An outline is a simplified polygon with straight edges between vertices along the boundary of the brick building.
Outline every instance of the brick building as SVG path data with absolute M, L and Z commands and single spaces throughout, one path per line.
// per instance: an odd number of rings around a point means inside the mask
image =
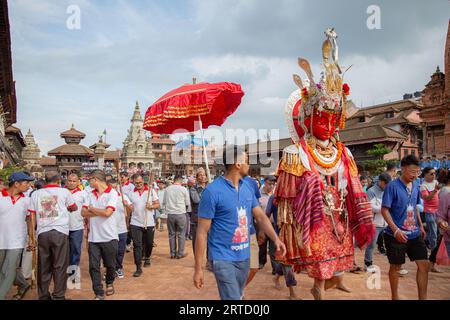
M 422 105 L 419 98 L 411 98 L 373 106 L 361 109 L 347 120 L 346 129 L 340 132 L 341 139 L 350 150 L 354 156 L 357 162 L 375 159 L 373 156 L 367 154 L 367 151 L 373 148 L 375 144 L 383 144 L 392 151 L 384 156 L 384 160 L 397 160 L 409 154 L 419 156 L 421 152 L 421 146 L 422 132 L 420 114 Z
M 450 19 L 449 22 L 444 56 L 445 70 L 445 74 L 440 71 L 439 66 L 432 75 L 431 79 L 423 91 L 423 103 L 424 107 L 420 115 L 423 121 L 424 131 L 423 152 L 425 156 L 435 155 L 439 158 L 445 155 L 450 156 Z

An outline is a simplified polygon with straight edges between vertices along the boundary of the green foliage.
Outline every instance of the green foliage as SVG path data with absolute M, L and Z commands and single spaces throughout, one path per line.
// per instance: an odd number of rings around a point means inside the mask
M 366 160 L 362 162 L 363 168 L 364 166 L 365 171 L 369 171 L 372 175 L 377 175 L 383 172 L 389 162 L 392 162 L 392 160 L 388 161 L 384 160 L 384 156 L 392 151 L 383 144 L 381 143 L 379 144 L 375 144 L 372 149 L 368 150 L 367 154 L 375 157 L 377 159 L 373 160 Z
M 24 170 L 21 167 L 12 165 L 9 165 L 0 170 L 0 178 L 3 182 L 4 185 L 6 185 L 9 177 L 12 173 L 22 171 Z
M 373 148 L 373 149 L 367 151 L 367 154 L 370 155 L 374 156 L 377 160 L 382 160 L 384 156 L 392 151 L 383 144 L 382 143 L 380 144 L 375 144 Z
M 365 171 L 369 171 L 373 176 L 378 175 L 383 172 L 384 172 L 386 168 L 389 163 L 393 163 L 398 164 L 398 160 L 366 160 L 362 162 L 362 165 Z

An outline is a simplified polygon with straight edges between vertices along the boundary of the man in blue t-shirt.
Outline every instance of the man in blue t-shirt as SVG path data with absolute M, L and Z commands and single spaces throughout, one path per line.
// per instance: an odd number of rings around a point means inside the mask
M 276 248 L 282 257 L 287 250 L 276 234 L 268 218 L 259 205 L 254 192 L 248 183 L 244 182 L 242 178 L 249 173 L 248 155 L 244 150 L 236 146 L 224 149 L 223 159 L 226 169 L 225 175 L 215 180 L 204 190 L 198 211 L 198 223 L 195 258 L 194 286 L 199 289 L 204 286 L 203 258 L 207 242 L 209 253 L 208 259 L 212 261 L 212 266 L 215 276 L 221 300 L 241 300 L 243 291 L 249 272 L 250 248 L 250 229 L 252 216 L 254 217 L 260 228 L 267 236 L 275 242 Z
M 441 162 L 441 168 L 444 169 L 449 169 L 449 166 L 450 162 L 447 158 L 447 156 L 443 156 Z
M 441 164 L 440 160 L 437 159 L 436 155 L 432 155 L 432 159 L 430 163 L 430 166 L 434 168 L 435 170 L 439 170 L 441 168 Z
M 401 160 L 401 177 L 388 184 L 383 195 L 381 212 L 388 226 L 385 230 L 384 237 L 387 255 L 390 265 L 389 276 L 392 298 L 394 300 L 398 300 L 398 275 L 401 265 L 405 263 L 405 255 L 407 254 L 410 260 L 416 262 L 417 266 L 417 282 L 419 299 L 426 299 L 427 295 L 428 271 L 427 249 L 424 241 L 425 233 L 418 207 L 421 199 L 419 185 L 416 180 L 420 171 L 420 166 L 419 161 L 414 155 L 408 155 Z

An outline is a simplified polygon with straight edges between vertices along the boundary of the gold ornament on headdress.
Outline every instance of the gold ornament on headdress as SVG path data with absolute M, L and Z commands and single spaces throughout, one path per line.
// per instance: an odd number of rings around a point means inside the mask
M 346 112 L 346 97 L 349 93 L 349 89 L 343 90 L 349 86 L 345 85 L 343 88 L 343 73 L 338 61 L 338 54 L 337 35 L 334 28 L 329 28 L 324 31 L 326 38 L 322 45 L 322 54 L 324 71 L 321 78 L 320 82 L 316 84 L 309 62 L 303 58 L 298 58 L 298 66 L 305 72 L 310 83 L 309 88 L 304 85 L 299 75 L 293 75 L 294 81 L 302 93 L 302 114 L 299 118 L 299 122 L 304 120 L 305 116 L 313 116 L 315 110 L 331 113 L 339 114 L 339 128 L 345 128 Z M 298 123 L 304 128 L 303 123 Z

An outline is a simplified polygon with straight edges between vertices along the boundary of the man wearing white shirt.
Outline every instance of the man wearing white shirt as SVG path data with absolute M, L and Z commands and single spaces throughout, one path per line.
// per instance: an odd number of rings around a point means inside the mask
M 367 191 L 367 195 L 371 205 L 374 216 L 374 223 L 376 227 L 376 236 L 375 236 L 372 244 L 368 245 L 365 251 L 365 256 L 364 260 L 365 264 L 365 269 L 369 272 L 376 272 L 372 262 L 374 248 L 375 248 L 378 237 L 383 231 L 387 224 L 383 217 L 381 213 L 381 207 L 384 190 L 388 184 L 392 179 L 388 173 L 381 173 L 377 183 Z
M 74 274 L 72 280 L 75 284 L 80 282 L 80 273 L 79 266 L 81 254 L 84 231 L 84 219 L 81 215 L 82 205 L 87 202 L 88 193 L 80 188 L 81 183 L 79 176 L 75 173 L 71 173 L 68 177 L 66 187 L 71 193 L 77 206 L 77 210 L 72 213 L 69 217 L 69 245 L 70 249 L 69 258 L 69 266 L 67 272 L 70 275 Z
M 3 189 L 0 196 L 0 300 L 4 300 L 7 293 L 8 293 L 16 278 L 16 273 L 20 263 L 21 256 L 26 245 L 27 231 L 26 219 L 29 202 L 29 198 L 24 196 L 24 192 L 28 189 L 29 183 L 33 178 L 21 172 L 11 174 L 9 181 L 8 189 Z
M 185 247 L 185 230 L 187 221 L 186 216 L 186 212 L 191 212 L 191 208 L 189 192 L 186 188 L 182 186 L 183 177 L 179 176 L 175 178 L 174 184 L 166 188 L 165 193 L 163 207 L 168 216 L 168 226 L 170 250 L 171 259 L 179 259 L 183 258 L 187 255 L 184 251 Z
M 158 208 L 159 214 L 159 231 L 161 231 L 161 233 L 164 229 L 164 223 L 168 224 L 167 223 L 167 215 L 163 209 L 161 205 L 159 209 Z M 162 203 L 164 198 L 165 190 L 166 186 L 166 182 L 164 180 L 160 180 L 159 182 L 158 180 L 158 190 L 157 192 L 160 203 Z
M 127 218 L 131 213 L 133 208 L 129 199 L 126 194 L 121 194 L 116 180 L 112 179 L 109 184 L 117 191 L 119 196 L 116 209 L 113 215 L 117 221 L 117 229 L 119 241 L 118 246 L 118 253 L 116 259 L 116 274 L 119 279 L 124 278 L 123 265 L 123 261 L 126 249 L 126 244 L 128 232 L 128 223 Z
M 129 176 L 130 175 L 126 172 L 122 172 L 121 174 L 120 172 L 120 176 L 122 187 L 122 189 L 123 193 L 129 197 L 130 193 L 134 192 L 134 188 L 135 188 L 134 184 L 130 181 Z
M 106 295 L 109 296 L 115 293 L 113 284 L 115 277 L 115 270 L 116 258 L 118 250 L 118 242 L 117 221 L 113 215 L 117 205 L 118 199 L 118 193 L 111 187 L 106 184 L 105 172 L 96 169 L 90 176 L 90 185 L 95 189 L 89 195 L 88 202 L 83 205 L 82 216 L 89 219 L 89 233 L 88 237 L 89 245 L 89 271 L 95 296 L 95 300 L 104 300 L 105 292 L 103 286 L 100 265 L 101 259 L 106 269 Z
M 130 198 L 130 194 L 135 191 L 134 190 L 135 186 L 134 185 L 129 178 L 129 175 L 127 171 L 120 173 L 120 180 L 122 187 L 123 194 Z M 128 231 L 126 243 L 126 252 L 128 252 L 131 250 L 131 246 L 132 236 L 130 231 Z M 128 224 L 130 221 L 130 215 L 128 218 Z
M 61 176 L 55 171 L 47 172 L 45 178 L 46 186 L 32 193 L 28 212 L 36 216 L 38 251 L 38 261 L 37 276 L 38 294 L 39 300 L 64 300 L 67 286 L 67 270 L 69 262 L 69 216 L 72 212 L 77 210 L 77 206 L 71 194 L 68 190 L 61 187 Z M 54 281 L 54 287 L 53 294 L 50 295 L 49 288 L 52 277 Z M 35 226 L 31 224 L 31 219 L 29 219 L 28 229 L 30 235 Z M 30 236 L 29 243 L 30 248 L 34 246 Z
M 132 193 L 128 194 L 133 208 L 130 224 L 130 229 L 133 241 L 133 250 L 136 270 L 133 276 L 138 278 L 142 273 L 142 258 L 143 244 L 145 244 L 144 261 L 144 267 L 147 267 L 151 265 L 150 258 L 152 253 L 155 227 L 154 214 L 154 210 L 160 207 L 158 196 L 156 192 L 153 188 L 150 189 L 148 185 L 144 183 L 143 175 L 137 174 L 134 177 L 134 183 L 135 187 Z

